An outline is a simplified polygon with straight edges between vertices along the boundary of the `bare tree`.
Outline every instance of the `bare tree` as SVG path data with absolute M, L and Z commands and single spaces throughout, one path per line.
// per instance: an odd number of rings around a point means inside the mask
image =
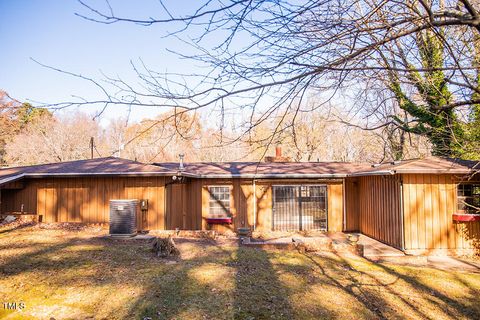
M 252 138 L 248 141 L 253 148 L 252 153 L 258 148 L 262 154 L 267 143 L 264 143 L 270 139 L 271 132 L 278 126 L 278 122 L 282 120 L 282 124 L 274 141 L 275 145 L 281 145 L 285 156 L 289 157 L 294 161 L 322 161 L 379 162 L 387 160 L 395 160 L 396 149 L 397 137 L 392 137 L 398 130 L 392 131 L 390 126 L 381 127 L 374 130 L 364 130 L 358 120 L 348 118 L 346 113 L 332 107 L 326 116 L 324 110 L 314 109 L 315 104 L 308 103 L 314 110 L 298 114 L 295 118 L 290 116 L 286 119 L 274 119 L 255 128 L 252 132 Z M 403 153 L 411 157 L 425 156 L 429 154 L 424 141 L 417 135 L 407 140 L 401 148 Z M 267 153 L 273 154 L 273 146 L 269 146 Z
M 309 94 L 319 95 L 327 103 L 341 92 L 358 95 L 361 108 L 356 110 L 366 121 L 366 128 L 394 125 L 408 132 L 426 135 L 436 145 L 435 125 L 440 120 L 451 140 L 462 139 L 454 135 L 456 122 L 479 121 L 470 117 L 458 117 L 457 113 L 465 109 L 468 114 L 475 114 L 470 106 L 480 104 L 476 52 L 472 50 L 468 40 L 478 36 L 480 28 L 479 6 L 475 0 L 408 0 L 404 1 L 360 0 L 349 1 L 311 0 L 301 2 L 253 0 L 211 1 L 200 2 L 190 13 L 180 15 L 172 12 L 162 0 L 157 15 L 147 14 L 145 19 L 119 16 L 107 1 L 104 9 L 81 1 L 86 12 L 76 14 L 86 19 L 104 24 L 133 23 L 141 25 L 166 24 L 175 28 L 168 34 L 191 45 L 196 52 L 190 55 L 179 53 L 181 57 L 201 62 L 211 67 L 207 73 L 183 75 L 159 73 L 142 63 L 133 66 L 142 84 L 138 87 L 119 78 L 107 78 L 106 86 L 92 78 L 56 69 L 84 79 L 98 88 L 103 97 L 92 101 L 66 101 L 49 106 L 61 108 L 73 105 L 96 104 L 106 107 L 111 105 L 181 107 L 186 112 L 208 107 L 222 115 L 228 113 L 229 108 L 240 110 L 246 120 L 241 127 L 243 136 L 274 115 L 281 119 L 289 115 L 295 117 L 303 111 L 305 97 Z M 389 105 L 396 110 L 380 121 L 371 120 L 376 107 L 366 106 L 372 95 L 368 83 L 375 83 L 377 89 L 390 91 L 381 102 L 376 95 L 377 106 Z M 418 40 L 426 35 L 440 43 L 442 56 L 440 63 L 423 63 L 432 57 L 417 58 L 423 53 L 436 54 L 422 49 Z M 421 93 L 428 88 L 437 88 L 446 86 L 451 94 L 440 103 L 431 103 L 431 93 Z M 279 122 L 266 143 L 271 145 L 282 126 Z M 408 114 L 406 118 L 398 118 L 399 108 Z M 432 73 L 440 83 L 430 84 Z M 444 150 L 438 154 L 450 155 L 450 150 Z M 412 78 L 412 74 L 418 75 L 421 83 Z M 427 117 L 436 118 L 425 124 Z M 453 33 L 463 37 L 452 37 Z
M 102 144 L 101 133 L 98 123 L 85 114 L 79 113 L 55 117 L 46 117 L 39 121 L 29 124 L 24 131 L 14 136 L 6 145 L 6 153 L 5 158 L 8 164 L 13 165 L 26 165 L 64 161 L 86 159 L 90 158 L 90 138 L 94 137 L 98 144 Z M 94 156 L 100 156 L 96 152 Z
M 138 123 L 129 123 L 127 119 L 118 119 L 110 123 L 106 130 L 106 140 L 111 142 L 106 148 L 106 153 L 112 155 L 145 162 L 166 161 L 176 161 L 179 153 L 185 153 L 187 161 L 197 160 L 195 148 L 202 136 L 202 128 L 198 117 L 194 114 L 188 114 L 180 109 L 162 114 L 154 119 L 145 119 Z
M 49 111 L 45 109 L 39 109 L 34 107 L 28 103 L 22 103 L 10 97 L 7 92 L 0 90 L 0 164 L 4 165 L 6 161 L 5 159 L 6 147 L 7 143 L 11 142 L 15 136 L 25 131 L 28 126 L 52 117 Z

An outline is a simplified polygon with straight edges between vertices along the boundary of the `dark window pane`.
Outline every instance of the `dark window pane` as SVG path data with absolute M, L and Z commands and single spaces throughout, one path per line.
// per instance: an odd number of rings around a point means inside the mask
M 480 213 L 480 184 L 463 183 L 458 185 L 457 194 L 457 208 L 460 212 L 469 213 Z

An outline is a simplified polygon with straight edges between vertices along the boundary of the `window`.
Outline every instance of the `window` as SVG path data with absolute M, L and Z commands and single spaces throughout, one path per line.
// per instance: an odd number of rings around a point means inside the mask
M 459 213 L 476 214 L 480 214 L 480 184 L 470 184 L 464 183 L 466 184 L 459 184 L 457 191 L 457 208 Z
M 209 200 L 209 218 L 226 218 L 230 217 L 230 187 L 226 186 L 209 186 L 208 189 L 210 195 Z

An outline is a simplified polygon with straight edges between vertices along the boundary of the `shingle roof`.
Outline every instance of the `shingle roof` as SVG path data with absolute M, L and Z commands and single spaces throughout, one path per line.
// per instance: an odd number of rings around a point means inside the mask
M 375 166 L 364 164 L 341 162 L 210 162 L 185 163 L 185 169 L 180 174 L 190 177 L 203 178 L 301 178 L 341 178 L 349 176 L 383 175 L 390 174 L 414 173 L 449 174 L 470 174 L 474 172 L 480 172 L 480 162 L 436 157 L 390 163 L 385 163 Z M 179 164 L 171 162 L 167 163 L 148 164 L 112 157 L 63 162 L 48 164 L 0 169 L 0 185 L 25 177 L 62 176 L 113 175 L 120 176 L 158 175 L 165 176 L 173 176 L 179 173 Z
M 468 174 L 480 172 L 480 161 L 466 160 L 436 157 L 430 157 L 422 159 L 416 159 L 394 162 L 384 163 L 372 166 L 367 170 L 358 171 L 352 175 L 357 176 L 379 174 L 409 174 L 407 173 L 416 174 L 427 173 L 434 174 Z
M 182 173 L 182 175 L 203 178 L 226 178 L 231 177 L 254 178 L 326 178 L 345 177 L 350 174 L 359 170 L 364 170 L 369 168 L 369 164 L 361 164 L 342 162 L 198 162 L 194 163 L 185 163 L 185 169 Z M 156 165 L 161 166 L 169 170 L 178 170 L 178 163 L 157 163 Z
M 166 168 L 125 159 L 112 157 L 72 161 L 38 165 L 8 168 L 0 169 L 0 184 L 20 178 L 25 177 L 58 176 L 76 176 L 99 175 L 168 175 L 175 174 L 175 172 L 169 172 Z

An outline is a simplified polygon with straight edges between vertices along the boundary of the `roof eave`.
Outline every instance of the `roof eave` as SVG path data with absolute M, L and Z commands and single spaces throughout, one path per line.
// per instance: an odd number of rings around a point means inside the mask
M 422 169 L 424 170 L 414 169 L 398 169 L 394 170 L 383 170 L 367 172 L 359 172 L 348 175 L 351 177 L 366 176 L 386 175 L 405 174 L 460 174 L 464 175 L 473 174 L 477 174 L 476 170 L 458 169 L 434 169 L 428 170 Z
M 349 175 L 350 177 L 367 176 L 386 175 L 394 175 L 396 172 L 393 170 L 378 170 L 380 171 L 363 172 L 359 172 L 353 173 Z
M 409 169 L 399 169 L 395 171 L 398 174 L 470 174 L 475 173 L 475 171 L 470 169 L 433 169 L 429 170 Z
M 102 173 L 96 172 L 91 173 L 87 172 L 70 172 L 68 173 L 26 173 L 22 175 L 25 177 L 39 178 L 46 177 L 70 177 L 93 176 L 168 176 L 177 175 L 177 172 L 100 172 Z
M 340 178 L 344 178 L 348 176 L 347 174 L 201 174 L 197 175 L 191 174 L 186 174 L 182 173 L 182 175 L 189 176 L 197 178 L 212 179 L 226 179 L 233 178 L 256 179 L 282 179 L 280 178 L 287 179 L 312 179 L 319 178 L 317 179 Z
M 18 180 L 24 177 L 24 173 L 20 174 L 3 179 L 0 180 L 0 186 L 5 184 L 11 182 Z

